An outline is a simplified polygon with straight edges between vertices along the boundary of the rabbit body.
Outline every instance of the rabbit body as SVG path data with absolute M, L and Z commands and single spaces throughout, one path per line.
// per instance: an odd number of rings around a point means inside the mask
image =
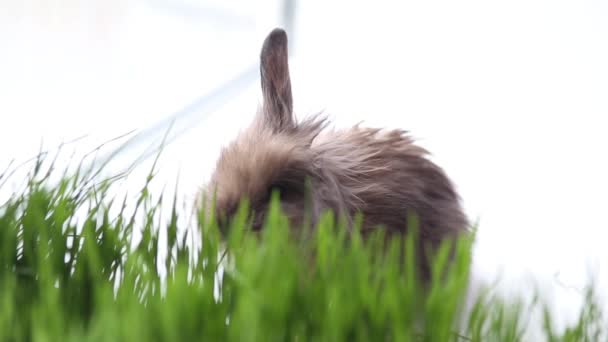
M 361 230 L 364 236 L 375 229 L 382 228 L 390 234 L 407 232 L 408 214 L 414 213 L 418 220 L 418 230 L 422 242 L 436 247 L 443 239 L 467 231 L 468 223 L 460 204 L 460 199 L 453 185 L 442 169 L 428 159 L 428 152 L 415 144 L 406 131 L 356 127 L 343 130 L 329 130 L 326 117 L 315 115 L 298 122 L 293 116 L 292 99 L 287 53 L 287 36 L 283 30 L 275 29 L 267 37 L 262 48 L 260 64 L 262 89 L 264 101 L 252 124 L 231 143 L 223 149 L 205 192 L 209 197 L 214 196 L 218 217 L 228 217 L 235 213 L 242 198 L 248 198 L 253 214 L 253 229 L 262 229 L 272 190 L 278 190 L 283 211 L 290 220 L 293 227 L 300 227 L 308 217 L 314 225 L 323 212 L 328 209 L 352 222 L 354 215 L 361 212 L 363 220 Z

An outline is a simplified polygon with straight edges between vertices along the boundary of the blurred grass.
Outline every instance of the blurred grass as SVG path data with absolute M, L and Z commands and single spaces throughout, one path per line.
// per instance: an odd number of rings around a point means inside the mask
M 168 203 L 162 193 L 155 197 L 148 191 L 154 175 L 151 171 L 132 204 L 127 197 L 119 201 L 110 192 L 117 178 L 98 181 L 98 170 L 77 169 L 60 175 L 59 181 L 51 181 L 51 175 L 57 173 L 53 162 L 46 164 L 42 156 L 34 162 L 25 186 L 0 206 L 0 341 L 309 341 L 522 341 L 532 308 L 515 298 L 504 300 L 482 291 L 469 311 L 463 311 L 468 282 L 473 236 L 458 240 L 454 262 L 448 263 L 448 244 L 436 255 L 431 285 L 424 287 L 417 280 L 414 265 L 416 234 L 411 234 L 405 240 L 393 239 L 386 248 L 381 231 L 364 244 L 357 232 L 348 240 L 340 224 L 327 212 L 309 239 L 290 239 L 287 221 L 278 208 L 275 195 L 265 228 L 259 236 L 247 233 L 247 205 L 245 201 L 234 220 L 231 233 L 223 244 L 213 217 L 205 218 L 201 212 L 196 227 L 183 227 L 175 193 Z M 587 290 L 586 303 L 577 322 L 563 331 L 555 330 L 550 312 L 545 308 L 542 329 L 547 341 L 605 341 L 607 325 L 596 302 L 594 288 L 590 285 Z M 167 205 L 171 214 L 166 219 L 160 212 Z M 192 238 L 200 239 L 198 248 L 187 242 Z M 405 254 L 400 253 L 401 243 L 405 243 Z M 142 237 L 136 241 L 132 238 L 136 232 Z

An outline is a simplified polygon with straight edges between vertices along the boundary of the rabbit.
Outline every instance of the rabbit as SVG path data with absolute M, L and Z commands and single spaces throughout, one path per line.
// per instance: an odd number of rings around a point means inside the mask
M 375 229 L 385 229 L 388 236 L 407 232 L 408 213 L 414 213 L 418 218 L 419 242 L 434 248 L 444 239 L 468 231 L 468 222 L 454 186 L 443 170 L 428 159 L 429 152 L 416 144 L 407 131 L 396 129 L 365 128 L 358 124 L 349 129 L 342 130 L 328 129 L 328 118 L 319 114 L 297 122 L 294 118 L 286 32 L 280 28 L 275 28 L 265 37 L 260 56 L 260 71 L 263 102 L 250 126 L 240 133 L 235 140 L 223 148 L 208 183 L 203 189 L 203 195 L 214 198 L 215 215 L 225 228 L 225 219 L 236 212 L 241 199 L 247 198 L 253 213 L 251 228 L 256 231 L 262 229 L 265 216 L 273 190 L 278 190 L 282 211 L 289 219 L 292 227 L 301 227 L 309 214 L 308 221 L 314 225 L 324 211 L 329 210 L 345 218 L 349 228 L 358 212 L 362 215 L 361 234 L 365 237 Z M 429 275 L 429 264 L 420 260 L 422 276 Z

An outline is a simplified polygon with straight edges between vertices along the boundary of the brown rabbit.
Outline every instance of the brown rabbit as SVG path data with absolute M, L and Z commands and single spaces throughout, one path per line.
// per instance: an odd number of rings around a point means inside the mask
M 413 139 L 402 130 L 384 131 L 380 129 L 355 127 L 342 131 L 326 130 L 327 120 L 317 115 L 299 122 L 294 119 L 290 78 L 288 65 L 287 34 L 281 29 L 274 29 L 266 38 L 262 47 L 260 64 L 263 105 L 250 127 L 240 134 L 236 140 L 223 149 L 209 183 L 205 190 L 208 199 L 215 194 L 217 217 L 229 217 L 234 214 L 242 198 L 247 197 L 254 214 L 253 229 L 261 229 L 272 190 L 278 190 L 283 211 L 295 228 L 304 222 L 306 211 L 313 225 L 323 211 L 329 209 L 351 221 L 357 212 L 363 215 L 362 235 L 378 227 L 384 227 L 388 233 L 407 231 L 408 212 L 416 213 L 421 243 L 435 247 L 445 238 L 467 230 L 468 224 L 453 185 L 441 169 L 426 158 L 427 151 L 413 143 Z M 428 265 L 422 261 L 422 274 L 428 276 Z

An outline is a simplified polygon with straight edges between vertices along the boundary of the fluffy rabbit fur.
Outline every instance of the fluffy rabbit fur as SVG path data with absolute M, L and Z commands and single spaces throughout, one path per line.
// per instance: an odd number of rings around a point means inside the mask
M 419 236 L 423 245 L 435 247 L 445 238 L 467 230 L 468 223 L 453 185 L 441 168 L 427 159 L 427 151 L 414 143 L 404 130 L 385 130 L 355 126 L 351 129 L 339 131 L 326 129 L 328 122 L 322 116 L 314 116 L 299 122 L 294 119 L 290 78 L 288 64 L 287 35 L 282 29 L 275 29 L 265 38 L 260 57 L 261 84 L 263 95 L 263 104 L 250 127 L 241 133 L 236 140 L 223 149 L 209 183 L 203 191 L 207 198 L 215 196 L 215 208 L 218 218 L 230 217 L 236 210 L 242 198 L 248 198 L 253 214 L 253 229 L 261 229 L 272 190 L 279 190 L 282 208 L 294 227 L 300 227 L 305 218 L 305 211 L 313 225 L 327 208 L 351 222 L 358 211 L 363 215 L 362 235 L 380 227 L 390 234 L 407 232 L 408 213 L 415 213 L 418 219 Z M 422 272 L 428 274 L 428 266 L 422 261 Z

